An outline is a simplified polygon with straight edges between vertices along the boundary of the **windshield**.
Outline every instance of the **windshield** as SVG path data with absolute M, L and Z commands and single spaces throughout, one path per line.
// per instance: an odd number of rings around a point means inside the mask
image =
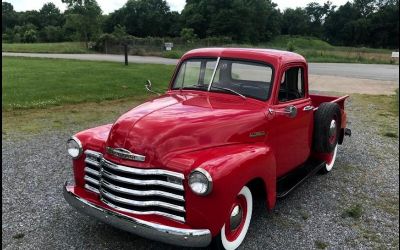
M 272 75 L 272 68 L 265 64 L 254 62 L 225 59 L 200 59 L 196 58 L 187 60 L 181 64 L 179 71 L 173 85 L 173 89 L 194 89 L 206 91 L 221 92 L 229 94 L 253 98 L 264 101 L 268 99 L 269 95 L 269 90 L 271 85 Z

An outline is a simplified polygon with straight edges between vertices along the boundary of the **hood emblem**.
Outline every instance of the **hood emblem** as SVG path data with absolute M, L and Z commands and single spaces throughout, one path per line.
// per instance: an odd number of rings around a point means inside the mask
M 145 156 L 133 153 L 126 149 L 122 148 L 116 148 L 106 147 L 106 151 L 110 154 L 120 158 L 125 159 L 131 160 L 144 162 L 145 160 Z

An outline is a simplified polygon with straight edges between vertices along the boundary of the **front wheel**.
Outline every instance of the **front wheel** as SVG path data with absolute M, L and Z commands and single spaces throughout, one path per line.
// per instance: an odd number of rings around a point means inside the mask
M 235 249 L 239 247 L 243 241 L 247 233 L 251 219 L 253 207 L 253 200 L 251 190 L 245 185 L 238 194 L 235 199 L 231 207 L 229 214 L 229 218 L 227 218 L 225 223 L 222 228 L 220 233 L 214 240 L 213 244 L 214 248 L 221 249 L 231 250 Z

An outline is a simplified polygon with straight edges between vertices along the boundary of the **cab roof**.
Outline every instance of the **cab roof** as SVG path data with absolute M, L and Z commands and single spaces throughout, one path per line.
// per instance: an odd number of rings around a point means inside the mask
M 261 61 L 266 63 L 271 64 L 276 67 L 286 63 L 297 62 L 307 63 L 304 57 L 296 53 L 286 51 L 270 49 L 243 48 L 202 48 L 189 51 L 182 56 L 181 60 L 185 60 L 189 58 L 196 57 L 213 57 L 230 58 L 252 60 Z

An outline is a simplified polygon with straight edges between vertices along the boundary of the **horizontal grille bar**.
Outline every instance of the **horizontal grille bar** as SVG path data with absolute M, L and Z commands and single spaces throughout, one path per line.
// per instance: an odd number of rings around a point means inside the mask
M 167 187 L 178 190 L 182 190 L 184 189 L 182 184 L 176 184 L 164 181 L 158 180 L 137 180 L 120 176 L 115 175 L 107 171 L 103 170 L 102 173 L 103 176 L 107 177 L 116 181 L 122 182 L 125 183 L 139 185 L 143 185 L 147 186 L 148 185 L 157 185 Z
M 99 185 L 99 180 L 97 180 L 91 177 L 86 175 L 84 178 L 85 181 L 92 183 L 96 185 Z
M 98 188 L 96 188 L 88 184 L 85 184 L 84 187 L 89 190 L 98 194 L 100 193 Z
M 86 158 L 85 161 L 87 163 L 91 165 L 95 166 L 99 168 L 100 167 L 100 163 L 99 162 L 94 160 L 90 158 Z
M 91 150 L 85 150 L 85 154 L 90 157 L 92 157 L 98 159 L 102 158 L 103 155 L 101 153 Z
M 184 175 L 179 173 L 172 172 L 172 171 L 157 169 L 138 169 L 124 166 L 116 164 L 104 159 L 104 163 L 103 164 L 107 167 L 111 168 L 111 169 L 127 173 L 129 173 L 141 175 L 157 175 L 170 176 L 178 178 L 183 180 L 184 179 Z
M 88 167 L 85 167 L 84 170 L 85 172 L 93 175 L 97 177 L 100 177 L 100 172 Z
M 110 199 L 129 205 L 145 207 L 148 206 L 157 206 L 162 207 L 176 211 L 181 212 L 185 212 L 184 206 L 180 206 L 167 203 L 159 201 L 138 201 L 130 199 L 124 198 L 114 195 L 102 188 L 100 191 L 102 196 L 105 196 Z
M 168 198 L 173 199 L 179 201 L 184 201 L 184 197 L 182 195 L 178 195 L 162 191 L 156 190 L 152 190 L 140 191 L 122 187 L 118 186 L 115 185 L 105 180 L 101 180 L 101 185 L 113 190 L 117 192 L 119 192 L 132 195 L 143 196 L 159 196 Z
M 118 206 L 107 200 L 103 198 L 101 198 L 101 201 L 110 207 L 111 207 L 117 210 L 130 213 L 134 213 L 138 214 L 147 215 L 152 214 L 164 216 L 178 221 L 185 222 L 185 218 L 182 216 L 180 216 L 164 212 L 156 211 L 140 211 L 132 209 L 125 208 L 120 206 Z

